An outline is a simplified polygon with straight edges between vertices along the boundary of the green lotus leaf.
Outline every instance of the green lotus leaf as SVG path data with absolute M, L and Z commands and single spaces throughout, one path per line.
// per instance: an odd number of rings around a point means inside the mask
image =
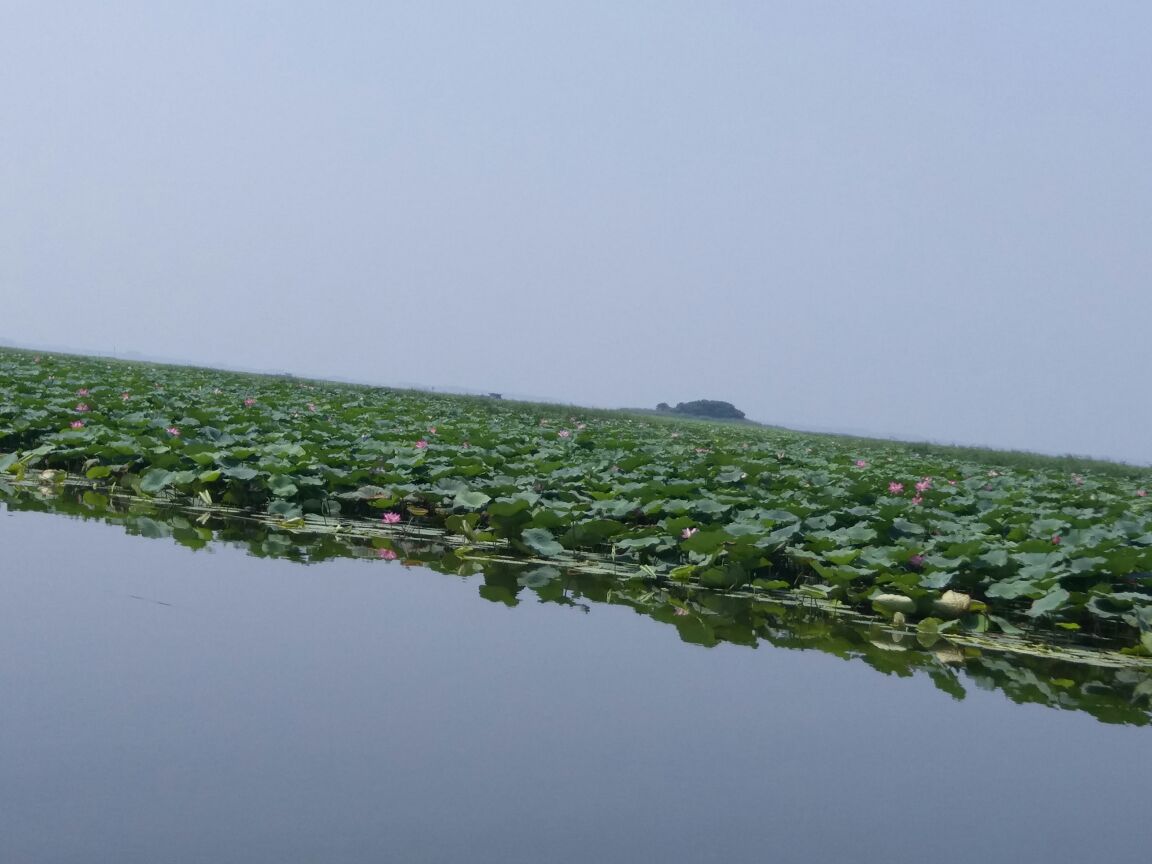
M 297 494 L 298 488 L 290 477 L 283 475 L 275 475 L 269 478 L 268 487 L 272 494 L 279 498 L 291 498 Z
M 1060 609 L 1066 605 L 1070 597 L 1069 592 L 1062 588 L 1056 588 L 1034 601 L 1026 614 L 1032 617 L 1047 615 Z
M 543 528 L 529 528 L 524 531 L 521 537 L 522 542 L 535 552 L 545 557 L 556 557 L 564 554 L 565 549 L 560 543 L 556 541 L 551 532 Z
M 937 571 L 922 575 L 918 583 L 921 587 L 933 589 L 939 589 L 944 588 L 951 584 L 956 574 L 949 571 Z
M 173 481 L 174 474 L 166 470 L 158 468 L 153 468 L 141 475 L 140 482 L 140 487 L 141 491 L 149 494 L 154 494 L 168 487 Z
M 492 500 L 490 496 L 482 492 L 473 490 L 465 490 L 457 493 L 453 501 L 453 505 L 454 509 L 478 510 Z
M 244 481 L 250 480 L 254 478 L 259 474 L 258 470 L 252 467 L 243 465 L 224 467 L 220 469 L 223 475 L 235 480 Z
M 268 506 L 267 510 L 270 515 L 274 516 L 286 521 L 300 518 L 302 515 L 302 508 L 298 505 L 282 499 L 278 499 L 271 502 Z

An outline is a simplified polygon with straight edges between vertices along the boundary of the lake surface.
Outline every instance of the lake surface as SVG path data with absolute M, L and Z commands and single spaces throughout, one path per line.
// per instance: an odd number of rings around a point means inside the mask
M 968 671 L 954 673 L 964 699 L 918 666 L 889 670 L 812 645 L 813 650 L 685 641 L 685 627 L 567 592 L 551 603 L 503 576 L 454 576 L 373 556 L 296 563 L 213 540 L 196 551 L 165 536 L 153 541 L 97 520 L 0 508 L 0 862 L 19 862 L 632 862 L 875 861 L 880 862 L 1143 861 L 1152 847 L 1152 728 L 1128 722 L 1146 715 L 1133 701 L 1129 715 L 1041 704 Z M 1036 693 L 1051 691 L 1036 672 Z

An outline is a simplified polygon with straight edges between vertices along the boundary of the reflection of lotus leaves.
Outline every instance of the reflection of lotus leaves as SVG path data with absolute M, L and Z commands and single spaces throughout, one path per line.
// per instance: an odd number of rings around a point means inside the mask
M 885 641 L 878 639 L 874 639 L 869 642 L 876 647 L 886 651 L 895 652 L 904 652 L 909 650 L 907 646 L 889 641 Z
M 624 605 L 654 620 L 674 624 L 682 640 L 707 647 L 722 643 L 821 651 L 861 661 L 883 673 L 906 677 L 924 671 L 938 688 L 962 699 L 962 680 L 1000 691 L 1013 700 L 1085 711 L 1104 722 L 1147 725 L 1152 717 L 1152 664 L 1139 658 L 1066 645 L 1049 645 L 1001 636 L 982 636 L 972 631 L 971 612 L 957 620 L 921 619 L 915 633 L 891 631 L 875 619 L 865 619 L 845 604 L 828 600 L 816 584 L 807 586 L 812 595 L 702 590 L 698 585 L 661 582 L 658 574 L 598 559 L 573 559 L 559 567 L 510 561 L 500 546 L 473 543 L 460 536 L 408 525 L 405 543 L 396 545 L 407 563 L 422 563 L 434 570 L 462 575 L 481 573 L 486 584 L 478 586 L 482 598 L 515 607 L 526 590 L 539 602 L 559 603 L 588 612 L 592 602 Z M 231 519 L 226 508 L 187 508 L 181 511 L 130 495 L 107 495 L 65 486 L 42 490 L 53 497 L 41 500 L 25 488 L 0 486 L 6 509 L 60 512 L 108 521 L 150 537 L 169 536 L 193 548 L 207 542 L 239 544 L 251 554 L 311 563 L 338 557 L 373 557 L 388 541 L 379 520 L 338 522 L 310 516 L 287 525 L 270 516 Z M 916 601 L 902 594 L 877 595 L 879 609 L 888 601 L 911 611 Z M 884 611 L 896 624 L 905 613 L 898 608 Z M 932 651 L 920 650 L 920 640 L 932 641 Z M 948 598 L 958 608 L 967 595 Z
M 948 647 L 939 649 L 934 652 L 936 659 L 943 663 L 953 665 L 962 665 L 965 661 L 965 656 L 962 651 L 954 647 L 950 646 Z
M 547 566 L 540 566 L 532 569 L 520 575 L 517 579 L 517 583 L 528 588 L 537 588 L 548 584 L 561 576 L 561 571 L 555 567 Z

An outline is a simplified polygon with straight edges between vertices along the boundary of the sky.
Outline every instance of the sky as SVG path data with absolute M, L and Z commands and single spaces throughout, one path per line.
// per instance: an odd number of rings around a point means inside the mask
M 703 398 L 729 400 L 755 420 L 789 426 L 1152 462 L 1152 3 L 1138 2 L 741 2 L 264 2 L 0 2 L 0 343 L 162 356 L 218 366 L 526 395 L 585 405 L 646 407 Z

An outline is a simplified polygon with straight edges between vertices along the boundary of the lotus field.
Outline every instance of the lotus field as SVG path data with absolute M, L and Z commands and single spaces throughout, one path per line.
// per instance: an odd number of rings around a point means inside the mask
M 417 526 L 455 536 L 464 549 L 495 550 L 570 568 L 593 559 L 654 583 L 682 583 L 702 590 L 788 592 L 857 609 L 927 632 L 1075 634 L 1135 654 L 1152 654 L 1152 513 L 1146 468 L 1069 471 L 1056 461 L 1023 468 L 1008 459 L 979 463 L 956 451 L 808 435 L 747 424 L 725 424 L 266 376 L 0 349 L 0 487 L 80 480 L 97 495 L 126 494 L 205 509 L 226 508 L 259 513 L 288 531 L 319 519 L 350 526 L 370 521 L 382 537 Z M 396 555 L 385 541 L 380 556 Z

